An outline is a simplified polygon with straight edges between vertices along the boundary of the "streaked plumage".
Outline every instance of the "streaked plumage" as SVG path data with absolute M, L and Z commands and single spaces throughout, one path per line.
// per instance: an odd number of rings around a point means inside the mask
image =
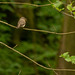
M 17 28 L 20 28 L 25 26 L 26 25 L 26 21 L 27 21 L 25 17 L 21 17 L 18 22 Z

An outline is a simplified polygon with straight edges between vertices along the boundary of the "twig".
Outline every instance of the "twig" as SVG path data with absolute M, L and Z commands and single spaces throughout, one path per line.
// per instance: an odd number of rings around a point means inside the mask
M 56 27 L 53 25 L 52 25 L 55 32 L 56 32 Z
M 13 48 L 15 48 L 19 45 L 17 43 Z
M 35 4 L 27 3 L 15 2 L 0 2 L 0 4 L 12 4 L 23 5 L 23 4 L 28 5 L 39 7 L 46 6 L 50 6 L 52 4 L 48 4 L 40 5 Z
M 53 72 L 57 75 L 59 74 L 57 72 L 53 70 L 53 69 L 52 67 Z M 49 63 L 48 62 L 49 67 L 51 67 Z
M 21 71 L 22 70 L 20 70 L 18 75 L 20 75 Z
M 68 1 L 71 3 L 72 3 L 71 0 Z
M 63 14 L 74 18 L 74 16 L 64 12 L 59 12 Z
M 48 1 L 50 4 L 54 4 L 49 0 Z
M 34 63 L 40 67 L 45 69 L 49 70 L 62 71 L 75 71 L 75 69 L 54 69 L 46 67 L 38 63 L 27 56 L 16 50 L 17 49 L 12 48 L 4 43 L 2 42 L 0 42 L 0 44 L 4 45 L 5 46 L 15 52 L 26 58 Z

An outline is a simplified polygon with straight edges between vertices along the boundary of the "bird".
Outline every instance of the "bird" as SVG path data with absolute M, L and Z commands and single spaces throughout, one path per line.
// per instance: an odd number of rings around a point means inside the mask
M 21 28 L 25 27 L 27 19 L 25 17 L 21 17 L 18 22 L 17 29 L 20 28 Z

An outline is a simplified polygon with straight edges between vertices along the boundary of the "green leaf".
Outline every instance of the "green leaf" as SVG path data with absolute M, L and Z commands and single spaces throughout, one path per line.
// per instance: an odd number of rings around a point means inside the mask
M 71 12 L 72 12 L 72 3 L 67 5 L 67 9 Z
M 75 5 L 72 9 L 73 12 L 75 9 Z
M 72 64 L 75 64 L 75 56 L 71 56 L 70 59 L 71 57 Z
M 67 52 L 65 53 L 60 55 L 60 57 L 67 58 L 69 57 L 69 52 Z
M 67 52 L 65 53 L 60 55 L 60 57 L 62 57 L 68 62 L 72 62 L 72 64 L 75 64 L 75 56 L 71 56 L 70 57 L 69 52 Z
M 75 15 L 75 12 L 72 13 Z
M 72 12 L 74 16 L 73 16 L 75 20 L 75 12 Z
M 72 61 L 71 60 L 71 59 L 72 58 L 68 57 L 64 59 L 68 62 Z
M 61 11 L 65 9 L 63 8 L 61 9 L 57 8 L 55 8 L 59 11 Z
M 58 8 L 63 4 L 61 1 L 55 1 L 57 2 L 53 4 L 53 7 Z
M 51 5 L 58 10 L 59 11 L 61 11 L 65 9 L 63 8 L 59 8 L 63 3 L 60 1 L 55 1 L 57 2 Z

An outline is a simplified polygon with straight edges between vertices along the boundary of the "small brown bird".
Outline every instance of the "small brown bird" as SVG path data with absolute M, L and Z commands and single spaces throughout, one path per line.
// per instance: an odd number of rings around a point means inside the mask
M 18 22 L 17 28 L 21 28 L 22 27 L 23 28 L 26 24 L 27 19 L 25 17 L 21 17 Z

